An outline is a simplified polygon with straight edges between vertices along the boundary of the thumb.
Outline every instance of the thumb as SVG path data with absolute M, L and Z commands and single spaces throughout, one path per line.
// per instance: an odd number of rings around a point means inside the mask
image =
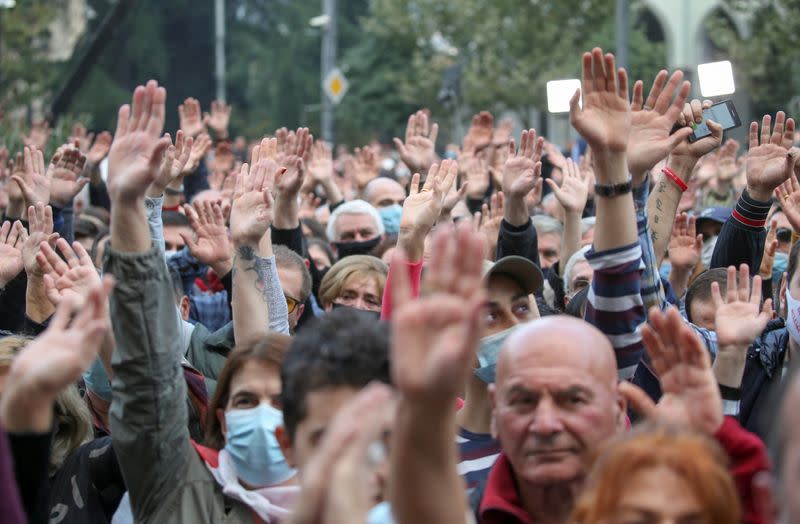
M 184 241 L 186 246 L 188 246 L 190 253 L 194 254 L 197 248 L 197 244 L 194 239 L 192 235 L 181 232 L 179 234 Z
M 680 129 L 670 136 L 672 149 L 676 147 L 690 136 L 693 132 L 692 128 L 688 127 Z
M 628 406 L 632 411 L 646 419 L 650 419 L 654 418 L 656 410 L 656 405 L 643 389 L 627 381 L 621 381 L 618 386 L 618 391 L 625 399 Z
M 166 137 L 162 137 L 157 143 L 152 152 L 149 162 L 149 171 L 152 177 L 154 178 L 160 169 L 164 153 L 171 144 L 171 140 Z
M 18 186 L 22 192 L 26 200 L 32 203 L 35 197 L 31 188 L 19 175 L 13 175 L 11 178 Z
M 549 178 L 544 180 L 544 181 L 549 187 L 554 194 L 558 195 L 560 191 L 560 189 L 556 183 L 551 179 L 550 180 Z

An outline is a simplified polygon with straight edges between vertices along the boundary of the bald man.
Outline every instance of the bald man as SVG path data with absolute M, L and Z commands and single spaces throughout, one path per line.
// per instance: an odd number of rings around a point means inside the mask
M 399 226 L 403 203 L 406 197 L 406 192 L 402 185 L 392 179 L 384 177 L 380 177 L 372 180 L 366 185 L 363 194 L 364 199 L 378 210 L 384 225 L 387 234 L 391 235 L 399 233 Z
M 588 469 L 592 453 L 625 425 L 625 401 L 618 389 L 617 366 L 614 351 L 606 336 L 596 328 L 583 320 L 565 316 L 550 316 L 522 326 L 509 336 L 498 358 L 496 380 L 489 388 L 493 409 L 493 434 L 500 441 L 503 452 L 495 464 L 482 491 L 473 494 L 473 503 L 480 500 L 477 506 L 481 522 L 498 522 L 521 511 L 535 522 L 565 522 Z

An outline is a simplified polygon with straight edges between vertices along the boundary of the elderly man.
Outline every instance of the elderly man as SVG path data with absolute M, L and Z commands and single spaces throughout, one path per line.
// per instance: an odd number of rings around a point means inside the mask
M 352 255 L 361 254 L 370 254 L 381 242 L 385 229 L 381 218 L 377 210 L 370 204 L 362 200 L 353 200 L 336 208 L 329 219 L 326 231 L 329 240 L 339 259 Z
M 381 217 L 387 235 L 396 235 L 399 231 L 400 220 L 402 213 L 402 206 L 406 196 L 406 192 L 402 185 L 390 178 L 383 177 L 379 177 L 370 181 L 366 186 L 363 192 L 364 200 L 377 209 Z

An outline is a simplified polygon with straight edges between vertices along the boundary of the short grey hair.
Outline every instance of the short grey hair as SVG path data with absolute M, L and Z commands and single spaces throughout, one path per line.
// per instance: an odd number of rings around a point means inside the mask
M 533 216 L 531 219 L 534 227 L 538 235 L 554 234 L 563 235 L 563 226 L 560 221 L 547 215 L 540 214 Z
M 563 277 L 564 292 L 569 294 L 570 288 L 570 275 L 575 265 L 582 261 L 586 261 L 586 253 L 590 250 L 591 246 L 588 245 L 581 248 L 570 257 L 564 269 L 562 279 Z
M 364 214 L 372 216 L 375 223 L 378 235 L 383 235 L 385 231 L 384 225 L 379 213 L 374 207 L 364 200 L 357 199 L 352 201 L 347 202 L 337 207 L 332 213 L 327 223 L 326 233 L 330 242 L 336 241 L 336 224 L 340 215 L 355 215 Z

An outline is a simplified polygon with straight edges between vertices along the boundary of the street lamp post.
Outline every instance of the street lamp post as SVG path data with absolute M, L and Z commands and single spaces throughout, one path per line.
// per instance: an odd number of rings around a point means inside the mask
M 321 55 L 321 79 L 325 79 L 330 71 L 333 70 L 336 64 L 336 56 L 337 52 L 336 47 L 337 34 L 336 21 L 336 0 L 323 0 L 323 16 L 326 17 L 326 22 L 323 27 Z M 334 103 L 321 86 L 321 102 L 322 106 L 321 117 L 321 129 L 323 139 L 330 144 L 334 144 Z

